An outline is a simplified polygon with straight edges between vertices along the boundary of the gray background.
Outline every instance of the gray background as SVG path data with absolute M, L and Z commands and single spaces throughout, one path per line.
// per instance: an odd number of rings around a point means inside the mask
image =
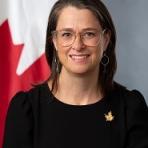
M 117 32 L 117 44 L 116 49 L 118 66 L 116 76 L 115 75 L 115 80 L 126 86 L 127 86 L 128 89 L 138 89 L 144 96 L 146 100 L 146 101 L 148 105 L 148 46 L 147 48 L 148 40 L 148 0 L 103 0 L 108 8 L 113 18 Z

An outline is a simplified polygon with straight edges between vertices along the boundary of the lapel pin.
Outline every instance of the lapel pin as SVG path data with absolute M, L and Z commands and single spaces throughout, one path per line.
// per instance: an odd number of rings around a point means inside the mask
M 108 120 L 109 122 L 113 121 L 114 117 L 115 116 L 113 116 L 111 111 L 110 111 L 106 114 L 104 114 L 107 122 Z

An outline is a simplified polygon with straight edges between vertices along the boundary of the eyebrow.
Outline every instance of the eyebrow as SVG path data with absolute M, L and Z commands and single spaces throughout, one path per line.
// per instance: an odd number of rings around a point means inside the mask
M 83 31 L 99 31 L 99 29 L 90 27 L 83 29 Z
M 82 29 L 82 31 L 99 31 L 99 29 L 90 27 Z M 62 28 L 64 29 L 60 29 L 60 31 L 75 31 L 71 28 Z

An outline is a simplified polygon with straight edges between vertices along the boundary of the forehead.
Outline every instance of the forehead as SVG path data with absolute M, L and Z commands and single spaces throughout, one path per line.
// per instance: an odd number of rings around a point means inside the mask
M 77 28 L 81 29 L 86 28 L 92 28 L 97 29 L 101 28 L 100 22 L 99 21 L 93 13 L 93 12 L 88 9 L 80 9 L 73 6 L 68 6 L 64 8 L 63 8 L 60 13 L 57 21 L 57 25 L 56 28 L 59 29 L 68 28 L 72 28 L 77 29 Z

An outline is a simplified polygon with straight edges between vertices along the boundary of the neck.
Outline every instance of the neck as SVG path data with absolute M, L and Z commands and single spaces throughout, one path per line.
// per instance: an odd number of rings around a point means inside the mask
M 70 74 L 64 70 L 62 70 L 60 75 L 59 78 L 58 85 L 58 89 L 56 93 L 54 94 L 57 98 L 63 102 L 68 103 L 66 104 L 82 105 L 91 104 L 96 102 L 102 98 L 102 95 L 98 85 L 98 73 L 96 77 L 96 72 L 93 72 L 86 75 L 74 75 Z

